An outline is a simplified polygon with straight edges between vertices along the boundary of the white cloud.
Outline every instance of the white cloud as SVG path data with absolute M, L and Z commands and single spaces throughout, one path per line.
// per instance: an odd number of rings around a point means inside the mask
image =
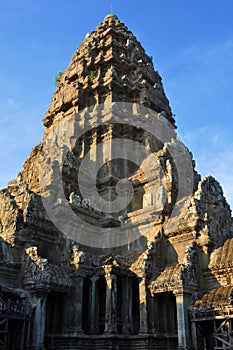
M 173 54 L 171 61 L 166 63 L 169 65 L 168 76 L 168 84 L 172 93 L 171 105 L 175 106 L 174 112 L 177 114 L 177 123 L 183 139 L 193 153 L 197 164 L 197 168 L 203 177 L 208 174 L 213 175 L 221 184 L 228 201 L 233 209 L 233 140 L 232 136 L 233 122 L 233 88 L 232 84 L 233 80 L 233 39 L 229 38 L 207 45 L 199 42 L 198 45 L 193 45 Z
M 227 200 L 233 210 L 233 142 L 230 130 L 228 130 L 223 126 L 211 125 L 207 126 L 198 127 L 186 132 L 183 136 L 183 142 L 188 145 L 189 149 L 193 152 L 197 167 L 197 169 L 203 177 L 209 174 L 215 177 L 217 181 L 219 181 L 223 189 Z
M 8 98 L 7 102 L 8 106 L 14 110 L 19 110 L 21 106 L 21 102 L 16 101 L 12 98 Z
M 223 103 L 221 100 L 223 94 L 229 94 L 230 90 L 232 98 L 233 63 L 233 38 L 229 38 L 220 42 L 209 44 L 199 42 L 198 45 L 193 45 L 177 52 L 174 52 L 167 60 L 165 70 L 167 74 L 168 83 L 165 84 L 171 91 L 173 100 L 176 106 L 183 108 L 185 105 L 194 107 L 196 103 L 205 101 L 209 97 L 213 97 L 213 102 L 217 107 Z M 200 110 L 202 106 L 198 105 L 195 109 Z M 186 112 L 194 112 L 190 110 Z M 218 100 L 216 99 L 218 95 Z

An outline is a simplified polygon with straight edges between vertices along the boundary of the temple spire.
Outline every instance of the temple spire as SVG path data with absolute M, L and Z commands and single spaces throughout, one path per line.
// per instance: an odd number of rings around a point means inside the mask
M 63 112 L 63 116 L 78 112 L 87 107 L 98 104 L 117 102 L 122 102 L 137 103 L 148 107 L 159 113 L 163 111 L 169 121 L 174 124 L 171 109 L 163 88 L 162 79 L 158 73 L 154 68 L 152 60 L 145 52 L 141 44 L 129 29 L 119 19 L 115 14 L 108 14 L 104 19 L 91 34 L 87 36 L 75 52 L 68 67 L 60 77 L 57 89 L 45 117 L 44 125 L 49 127 L 60 112 Z

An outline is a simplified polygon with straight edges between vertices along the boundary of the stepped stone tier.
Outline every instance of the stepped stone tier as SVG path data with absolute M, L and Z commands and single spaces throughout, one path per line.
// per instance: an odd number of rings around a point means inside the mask
M 175 121 L 158 72 L 154 70 L 152 61 L 132 32 L 113 14 L 107 16 L 76 50 L 67 69 L 63 72 L 49 108 L 44 117 L 45 132 L 43 140 L 33 149 L 16 179 L 9 182 L 8 187 L 0 191 L 0 350 L 53 350 L 116 349 L 120 350 L 185 349 L 231 349 L 233 345 L 233 231 L 231 212 L 219 183 L 211 175 L 202 179 L 196 171 L 192 155 L 177 137 Z M 124 207 L 116 200 L 129 199 Z
M 87 36 L 81 45 L 76 50 L 67 69 L 63 74 L 60 81 L 59 87 L 53 97 L 52 102 L 45 116 L 44 126 L 50 126 L 56 119 L 59 112 L 63 113 L 64 117 L 81 110 L 86 107 L 97 104 L 116 102 L 122 101 L 134 103 L 135 102 L 148 106 L 158 112 L 165 111 L 169 120 L 174 123 L 170 106 L 168 100 L 165 95 L 160 75 L 153 68 L 152 59 L 147 55 L 139 42 L 123 23 L 114 15 L 110 15 L 105 18 L 104 22 L 100 24 L 94 32 Z

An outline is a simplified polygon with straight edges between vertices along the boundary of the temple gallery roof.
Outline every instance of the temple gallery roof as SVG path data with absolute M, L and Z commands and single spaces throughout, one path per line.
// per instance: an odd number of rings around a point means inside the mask
M 210 261 L 209 268 L 214 269 L 222 268 L 233 267 L 233 238 L 229 238 L 223 245 L 218 248 L 212 253 Z
M 233 286 L 223 286 L 221 287 L 212 289 L 209 291 L 204 293 L 200 298 L 196 300 L 193 307 L 195 310 L 202 311 L 208 310 L 214 308 L 214 309 L 223 307 L 228 306 L 232 306 L 233 298 Z
M 156 293 L 167 291 L 172 291 L 174 287 L 178 287 L 176 286 L 181 283 L 181 274 L 184 266 L 183 265 L 178 263 L 179 264 L 174 264 L 166 267 L 164 271 L 162 271 L 159 275 L 152 278 L 150 282 L 149 288 L 153 296 Z

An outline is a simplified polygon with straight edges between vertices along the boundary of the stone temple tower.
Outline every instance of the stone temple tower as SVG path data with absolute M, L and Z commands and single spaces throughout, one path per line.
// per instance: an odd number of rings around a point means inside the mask
M 58 86 L 43 120 L 46 128 L 43 139 L 32 151 L 16 179 L 9 182 L 8 187 L 0 191 L 0 350 L 35 350 L 138 349 L 231 349 L 233 345 L 233 258 L 232 254 L 233 238 L 231 211 L 224 197 L 220 184 L 211 175 L 202 179 L 196 171 L 192 155 L 184 144 L 177 138 L 175 121 L 159 75 L 154 69 L 152 61 L 132 32 L 113 14 L 107 16 L 76 50 L 67 69 L 57 78 Z

